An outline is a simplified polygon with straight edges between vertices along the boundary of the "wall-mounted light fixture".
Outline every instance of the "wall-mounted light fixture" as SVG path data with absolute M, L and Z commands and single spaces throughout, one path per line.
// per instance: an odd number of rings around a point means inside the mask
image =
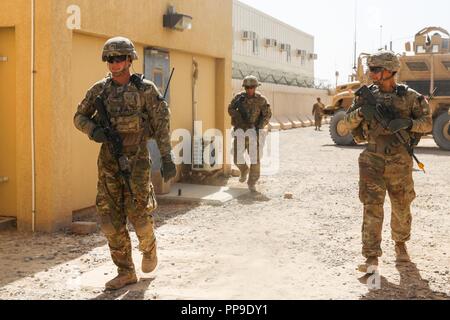
M 187 15 L 176 13 L 175 9 L 173 6 L 169 6 L 167 13 L 163 17 L 163 26 L 166 28 L 174 29 L 179 31 L 190 30 L 192 29 L 192 17 Z
M 4 56 L 0 56 L 0 62 L 7 62 L 8 61 L 8 57 Z

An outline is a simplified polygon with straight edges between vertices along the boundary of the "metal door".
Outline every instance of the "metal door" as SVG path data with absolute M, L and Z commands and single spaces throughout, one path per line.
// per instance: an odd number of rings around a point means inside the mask
M 145 78 L 155 83 L 162 95 L 164 95 L 170 76 L 170 60 L 168 52 L 160 49 L 152 48 L 147 48 L 145 51 L 144 68 L 144 72 Z M 156 142 L 152 139 L 148 144 L 148 146 L 152 160 L 152 170 L 157 171 L 161 168 L 161 155 Z M 170 104 L 170 88 L 168 88 L 165 100 Z

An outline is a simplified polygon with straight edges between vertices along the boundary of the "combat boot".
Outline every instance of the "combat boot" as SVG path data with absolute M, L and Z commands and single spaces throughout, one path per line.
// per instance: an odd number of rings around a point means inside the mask
M 245 169 L 244 171 L 241 171 L 241 173 L 240 177 L 239 182 L 244 183 L 247 181 L 248 173 L 249 173 L 249 169 Z
M 406 244 L 403 242 L 396 242 L 395 247 L 396 258 L 396 262 L 411 262 L 410 257 L 407 251 Z
M 257 190 L 255 184 L 249 184 L 248 187 L 251 193 L 257 193 Z
M 142 264 L 141 269 L 142 267 L 142 272 L 146 273 L 150 273 L 154 271 L 156 269 L 158 262 L 156 246 L 156 244 L 151 251 L 143 254 Z
M 365 262 L 365 263 L 359 265 L 358 267 L 358 271 L 364 273 L 369 274 L 373 274 L 378 268 L 378 257 L 368 257 Z
M 137 283 L 137 279 L 136 275 L 133 271 L 132 273 L 119 273 L 119 275 L 113 279 L 106 283 L 105 288 L 107 290 L 118 290 L 128 285 Z

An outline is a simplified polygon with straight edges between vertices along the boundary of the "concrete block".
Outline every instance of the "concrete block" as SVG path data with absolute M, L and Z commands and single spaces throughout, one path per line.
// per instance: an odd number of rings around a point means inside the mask
M 298 116 L 293 115 L 289 115 L 288 117 L 289 121 L 291 121 L 293 125 L 294 128 L 299 128 L 303 127 L 303 123 L 296 117 Z
M 281 129 L 286 130 L 292 129 L 293 127 L 293 125 L 291 121 L 285 116 L 278 116 L 277 119 L 280 123 L 281 127 Z
M 273 131 L 274 130 L 279 130 L 281 129 L 281 125 L 280 124 L 276 118 L 271 118 L 269 122 L 269 126 L 268 124 L 269 130 Z
M 71 229 L 72 233 L 79 235 L 88 235 L 97 232 L 97 223 L 95 222 L 73 222 L 71 226 Z
M 299 117 L 299 118 L 303 124 L 303 127 L 309 127 L 313 125 L 315 123 L 311 122 L 311 120 L 306 116 L 302 115 L 300 116 Z
M 236 198 L 240 197 L 249 193 L 248 188 L 235 188 L 215 186 L 198 185 L 177 183 L 173 185 L 169 194 L 157 196 L 158 201 L 168 203 L 191 203 L 213 205 L 222 205 Z

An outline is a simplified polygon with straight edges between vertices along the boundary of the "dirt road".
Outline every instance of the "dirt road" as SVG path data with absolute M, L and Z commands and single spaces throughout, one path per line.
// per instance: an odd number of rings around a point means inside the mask
M 414 263 L 396 266 L 389 227 L 390 209 L 387 202 L 383 245 L 384 255 L 381 261 L 379 278 L 362 278 L 355 268 L 362 261 L 360 243 L 362 208 L 358 198 L 358 175 L 357 158 L 363 147 L 340 148 L 332 145 L 327 131 L 315 132 L 313 128 L 307 128 L 281 132 L 281 167 L 278 175 L 262 177 L 260 188 L 263 195 L 240 198 L 220 207 L 207 206 L 161 205 L 156 214 L 160 264 L 158 270 L 149 276 L 142 276 L 139 283 L 115 293 L 102 293 L 102 284 L 115 275 L 105 240 L 100 233 L 85 238 L 62 233 L 53 236 L 0 233 L 0 299 L 450 299 L 450 153 L 438 150 L 431 139 L 424 140 L 417 154 L 428 167 L 427 175 L 418 171 L 414 173 L 417 197 L 413 205 L 413 237 L 408 246 Z M 140 264 L 136 238 L 133 233 L 137 268 Z M 293 200 L 283 199 L 286 192 L 293 192 Z M 378 283 L 382 289 L 370 290 L 367 281 L 376 287 Z M 229 184 L 238 185 L 237 178 L 233 178 Z

